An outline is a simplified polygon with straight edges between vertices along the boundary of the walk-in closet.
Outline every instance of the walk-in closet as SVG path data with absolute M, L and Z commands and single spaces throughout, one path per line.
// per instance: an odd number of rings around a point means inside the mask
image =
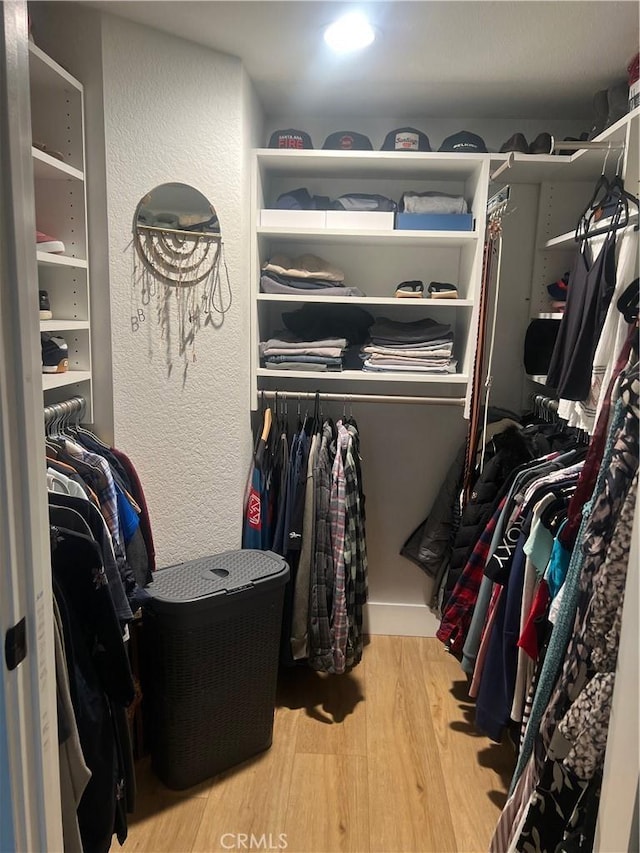
M 636 2 L 445 1 L 205 0 L 200 2 L 4 2 L 0 4 L 0 193 L 0 625 L 4 652 L 0 688 L 0 851 L 179 853 L 272 849 L 301 853 L 618 853 L 639 850 L 638 552 L 639 80 L 640 15 Z

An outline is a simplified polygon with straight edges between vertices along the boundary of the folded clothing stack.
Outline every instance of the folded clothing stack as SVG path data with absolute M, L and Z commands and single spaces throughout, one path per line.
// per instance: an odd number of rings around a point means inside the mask
M 342 360 L 348 344 L 346 338 L 328 338 L 313 340 L 305 340 L 288 331 L 276 332 L 276 336 L 260 344 L 260 353 L 265 367 L 282 370 L 330 371 L 342 370 Z
M 275 209 L 294 210 L 318 210 L 363 211 L 394 212 L 398 209 L 395 201 L 385 196 L 377 194 L 369 194 L 357 192 L 345 194 L 334 200 L 326 196 L 318 196 L 312 195 L 307 188 L 300 188 L 293 190 L 289 190 L 278 197 L 275 204 Z
M 260 344 L 260 353 L 264 367 L 286 370 L 324 371 L 341 369 L 346 366 L 356 370 L 360 365 L 358 346 L 367 340 L 369 327 L 374 323 L 373 318 L 368 312 L 356 305 L 316 304 L 305 305 L 296 311 L 284 313 L 282 319 L 287 331 L 276 332 L 273 338 Z
M 410 191 L 404 193 L 400 202 L 399 210 L 404 213 L 423 214 L 458 215 L 468 213 L 468 206 L 464 197 L 432 191 L 421 193 Z
M 310 254 L 292 258 L 284 255 L 275 255 L 263 265 L 261 279 L 261 291 L 265 293 L 278 294 L 299 294 L 306 292 L 316 295 L 345 296 L 364 296 L 363 292 L 356 287 L 346 287 L 344 283 L 344 272 L 320 257 Z
M 453 334 L 449 325 L 439 323 L 431 319 L 425 319 L 412 322 L 400 322 L 381 317 L 370 328 L 370 340 L 361 350 L 361 356 L 364 360 L 363 370 L 377 372 L 407 372 L 437 374 L 446 374 L 455 373 L 457 362 L 452 358 L 453 350 Z

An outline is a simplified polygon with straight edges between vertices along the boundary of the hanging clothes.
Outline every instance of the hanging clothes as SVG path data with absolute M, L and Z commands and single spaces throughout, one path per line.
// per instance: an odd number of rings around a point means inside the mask
M 556 389 L 562 403 L 560 413 L 571 422 L 588 429 L 593 426 L 602 385 L 601 376 L 606 373 L 606 364 L 615 359 L 623 337 L 615 330 L 619 325 L 610 309 L 617 282 L 619 295 L 633 277 L 634 260 L 637 255 L 637 234 L 631 230 L 625 234 L 626 227 L 629 223 L 629 206 L 638 207 L 638 200 L 624 189 L 621 179 L 617 176 L 610 182 L 603 174 L 597 183 L 592 198 L 578 221 L 575 238 L 580 244 L 568 282 L 566 307 L 560 326 L 547 376 L 548 385 Z M 624 245 L 616 262 L 616 235 L 619 230 Z M 571 406 L 568 401 L 581 402 L 581 407 Z M 602 334 L 606 319 L 607 325 L 606 334 Z M 594 360 L 598 350 L 598 364 Z M 584 414 L 584 423 L 579 422 Z
M 127 627 L 147 595 L 145 588 L 155 564 L 151 527 L 142 485 L 131 460 L 79 426 L 64 425 L 60 431 L 46 436 L 49 514 L 54 600 L 54 631 L 58 704 L 61 801 L 65 850 L 104 853 L 109 850 L 114 833 L 122 844 L 127 836 L 127 812 L 133 811 L 135 800 L 135 776 L 126 710 L 134 698 L 135 688 L 126 645 Z M 69 416 L 69 404 L 61 404 L 63 421 Z
M 592 433 L 602 406 L 609 397 L 607 391 L 618 353 L 620 353 L 632 327 L 617 306 L 618 300 L 634 278 L 638 247 L 637 235 L 634 231 L 624 232 L 617 239 L 617 258 L 615 287 L 594 355 L 589 393 L 582 401 L 559 399 L 558 415 L 570 425 Z
M 252 470 L 253 488 L 248 489 L 245 510 L 243 547 L 270 548 L 284 556 L 290 566 L 290 581 L 286 587 L 281 640 L 281 663 L 290 666 L 306 661 L 313 669 L 340 674 L 361 661 L 363 646 L 363 609 L 368 592 L 365 528 L 365 504 L 360 459 L 358 426 L 352 418 L 344 418 L 336 423 L 321 420 L 317 398 L 315 414 L 299 419 L 295 430 L 290 436 L 282 412 L 276 412 L 273 439 L 261 449 L 257 441 Z M 263 525 L 265 505 L 273 508 L 269 511 L 275 521 L 271 540 L 255 535 L 248 520 L 252 513 Z M 261 477 L 257 485 L 256 470 Z
M 115 724 L 115 717 L 124 715 L 124 710 L 134 697 L 134 686 L 120 625 L 115 613 L 98 546 L 88 537 L 56 527 L 52 536 L 52 564 L 56 602 L 62 616 L 67 667 L 71 688 L 71 697 L 84 759 L 91 775 L 78 805 L 77 815 L 83 850 L 87 853 L 108 853 L 114 832 L 122 844 L 127 836 L 125 781 L 132 771 L 123 765 L 128 748 L 120 742 L 121 729 Z
M 561 590 L 561 597 L 541 668 L 529 691 L 533 698 L 529 718 L 523 717 L 523 739 L 510 795 L 491 842 L 491 851 L 555 851 L 573 843 L 572 849 L 590 850 L 592 846 L 612 698 L 631 531 L 637 491 L 638 451 L 638 364 L 628 369 L 622 382 L 592 499 L 584 505 L 583 518 Z M 580 476 L 589 479 L 588 459 Z M 590 455 L 598 445 L 592 441 Z
M 574 262 L 569 281 L 566 307 L 560 326 L 547 376 L 549 386 L 555 388 L 560 397 L 570 400 L 585 400 L 589 394 L 594 355 L 615 286 L 615 266 L 616 232 L 613 224 L 600 245 L 593 246 L 588 239 L 584 240 Z
M 588 817 L 583 802 L 587 793 L 597 800 L 604 758 L 615 675 L 620 620 L 616 613 L 620 599 L 608 585 L 613 579 L 623 597 L 637 487 L 638 449 L 637 390 L 634 402 L 617 441 L 605 488 L 592 513 L 592 523 L 600 540 L 609 543 L 606 548 L 590 539 L 580 581 L 580 597 L 575 622 L 575 633 L 566 654 L 562 674 L 541 725 L 537 746 L 537 763 L 545 756 L 538 774 L 538 781 L 530 797 L 527 817 L 515 849 L 540 851 L 555 850 L 567 833 L 583 827 Z M 586 726 L 590 736 L 583 737 Z

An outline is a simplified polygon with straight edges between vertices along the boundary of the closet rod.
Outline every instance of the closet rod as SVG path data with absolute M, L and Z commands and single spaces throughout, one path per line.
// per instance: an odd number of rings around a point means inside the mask
M 257 393 L 269 399 L 275 399 L 277 393 L 278 399 L 289 400 L 315 400 L 317 395 L 320 400 L 350 403 L 355 402 L 378 403 L 424 404 L 465 406 L 465 398 L 431 397 L 386 395 L 350 394 L 328 393 L 300 392 L 300 393 L 288 391 L 284 392 L 280 391 L 265 390 Z
M 613 150 L 622 150 L 626 147 L 624 142 L 588 141 L 556 141 L 552 136 L 552 151 L 561 149 L 571 151 L 576 151 L 588 149 Z
M 55 418 L 63 416 L 69 417 L 77 413 L 81 414 L 85 410 L 86 404 L 84 397 L 77 396 L 57 403 L 48 405 L 44 407 L 44 419 L 45 425 L 51 423 Z

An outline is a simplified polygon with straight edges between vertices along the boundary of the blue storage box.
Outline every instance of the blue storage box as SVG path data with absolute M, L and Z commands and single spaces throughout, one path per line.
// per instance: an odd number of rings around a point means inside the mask
M 396 213 L 395 226 L 395 230 L 435 230 L 458 231 L 473 231 L 473 214 L 427 214 L 405 213 Z

